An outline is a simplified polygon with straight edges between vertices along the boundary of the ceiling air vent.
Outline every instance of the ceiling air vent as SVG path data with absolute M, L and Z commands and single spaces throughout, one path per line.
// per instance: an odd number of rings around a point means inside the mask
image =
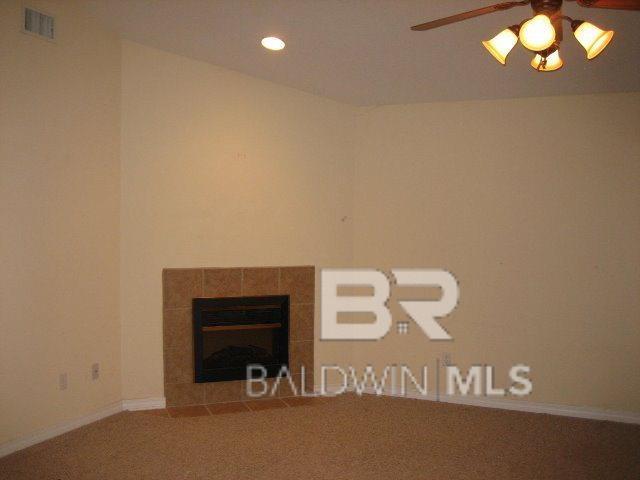
M 24 31 L 33 34 L 43 37 L 50 40 L 54 40 L 54 19 L 53 17 L 38 11 L 25 7 L 24 12 Z

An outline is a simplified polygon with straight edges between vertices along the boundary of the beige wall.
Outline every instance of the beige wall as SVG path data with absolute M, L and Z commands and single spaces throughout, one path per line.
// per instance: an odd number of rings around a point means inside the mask
M 435 358 L 448 351 L 457 364 L 487 363 L 496 365 L 499 385 L 507 383 L 507 366 L 520 362 L 531 365 L 534 391 L 530 401 L 640 411 L 640 247 L 640 135 L 640 94 L 562 97 L 384 107 L 364 111 L 359 121 L 355 176 L 354 227 L 354 258 L 356 265 L 387 267 L 442 267 L 456 274 L 461 288 L 460 305 L 444 323 L 454 338 L 454 342 L 430 342 L 415 329 L 407 338 L 392 332 L 383 342 L 359 344 L 354 353 L 358 363 L 381 364 L 406 361 L 415 366 L 426 363 L 434 368 Z
M 2 223 L 0 293 L 0 444 L 60 422 L 88 414 L 121 399 L 120 370 L 120 338 L 118 292 L 119 183 L 120 43 L 116 36 L 103 31 L 85 15 L 78 1 L 32 1 L 28 3 L 55 16 L 58 35 L 55 43 L 21 33 L 21 1 L 0 1 L 0 204 Z M 95 382 L 89 378 L 93 362 L 101 363 L 101 378 Z M 68 390 L 58 390 L 58 373 L 68 372 Z
M 640 114 L 640 94 L 565 97 L 366 108 L 351 108 L 185 58 L 126 42 L 123 50 L 122 243 L 123 396 L 127 398 L 162 396 L 161 296 L 160 272 L 163 267 L 234 266 L 291 264 L 444 267 L 457 274 L 462 290 L 461 304 L 446 323 L 456 340 L 451 343 L 431 343 L 415 331 L 406 338 L 392 333 L 380 343 L 317 342 L 316 363 L 430 363 L 447 352 L 457 364 L 488 363 L 497 366 L 497 383 L 505 387 L 508 367 L 519 362 L 531 365 L 535 386 L 531 401 L 639 411 L 640 377 L 635 373 L 611 374 L 616 365 L 632 365 L 640 360 L 637 292 L 640 285 L 637 242 L 640 237 L 638 139 L 632 127 Z
M 354 108 L 172 54 L 125 42 L 123 46 L 122 85 L 122 248 L 121 265 L 123 396 L 130 399 L 163 395 L 161 270 L 168 267 L 292 265 L 346 265 L 351 260 L 351 230 Z

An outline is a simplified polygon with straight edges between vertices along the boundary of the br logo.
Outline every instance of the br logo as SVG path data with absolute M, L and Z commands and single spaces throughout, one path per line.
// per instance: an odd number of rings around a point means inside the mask
M 383 272 L 373 269 L 323 269 L 321 273 L 321 340 L 376 340 L 381 338 L 390 330 L 392 323 L 391 313 L 386 305 L 390 292 L 390 281 Z M 429 339 L 434 340 L 452 340 L 452 336 L 435 320 L 449 314 L 456 307 L 459 296 L 459 288 L 455 277 L 447 271 L 438 269 L 395 269 L 391 271 L 396 284 L 400 286 L 411 286 L 440 287 L 443 296 L 438 300 L 400 301 L 398 302 Z M 375 322 L 364 323 L 338 322 L 339 313 L 373 313 Z M 366 287 L 373 288 L 373 296 L 338 296 L 338 287 Z

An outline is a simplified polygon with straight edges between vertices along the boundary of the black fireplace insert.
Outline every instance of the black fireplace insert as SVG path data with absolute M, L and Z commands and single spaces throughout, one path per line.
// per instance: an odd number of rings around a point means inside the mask
M 247 365 L 261 365 L 266 371 L 268 377 L 275 377 L 284 365 L 288 368 L 289 319 L 289 296 L 262 296 L 258 297 L 193 298 L 194 375 L 197 383 L 247 379 Z

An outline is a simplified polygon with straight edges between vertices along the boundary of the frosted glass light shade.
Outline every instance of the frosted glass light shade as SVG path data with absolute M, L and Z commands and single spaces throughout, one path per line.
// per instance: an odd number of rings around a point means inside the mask
M 543 58 L 540 54 L 536 54 L 534 58 L 531 63 L 531 66 L 535 69 L 539 71 L 546 72 L 554 71 L 559 69 L 563 66 L 563 62 L 559 54 L 559 50 L 554 51 L 554 52 L 547 56 L 546 63 L 543 67 L 541 65 Z
M 492 55 L 497 60 L 504 65 L 506 64 L 506 57 L 517 43 L 518 37 L 509 27 L 498 34 L 493 39 L 482 42 L 484 46 Z
M 574 29 L 574 35 L 578 41 L 584 48 L 586 50 L 588 59 L 593 59 L 603 51 L 610 42 L 614 34 L 614 31 L 605 31 L 588 22 L 581 22 L 578 27 Z
M 556 34 L 555 30 L 549 18 L 546 15 L 540 14 L 524 23 L 520 29 L 519 36 L 520 40 L 525 48 L 537 52 L 547 49 L 555 42 Z

